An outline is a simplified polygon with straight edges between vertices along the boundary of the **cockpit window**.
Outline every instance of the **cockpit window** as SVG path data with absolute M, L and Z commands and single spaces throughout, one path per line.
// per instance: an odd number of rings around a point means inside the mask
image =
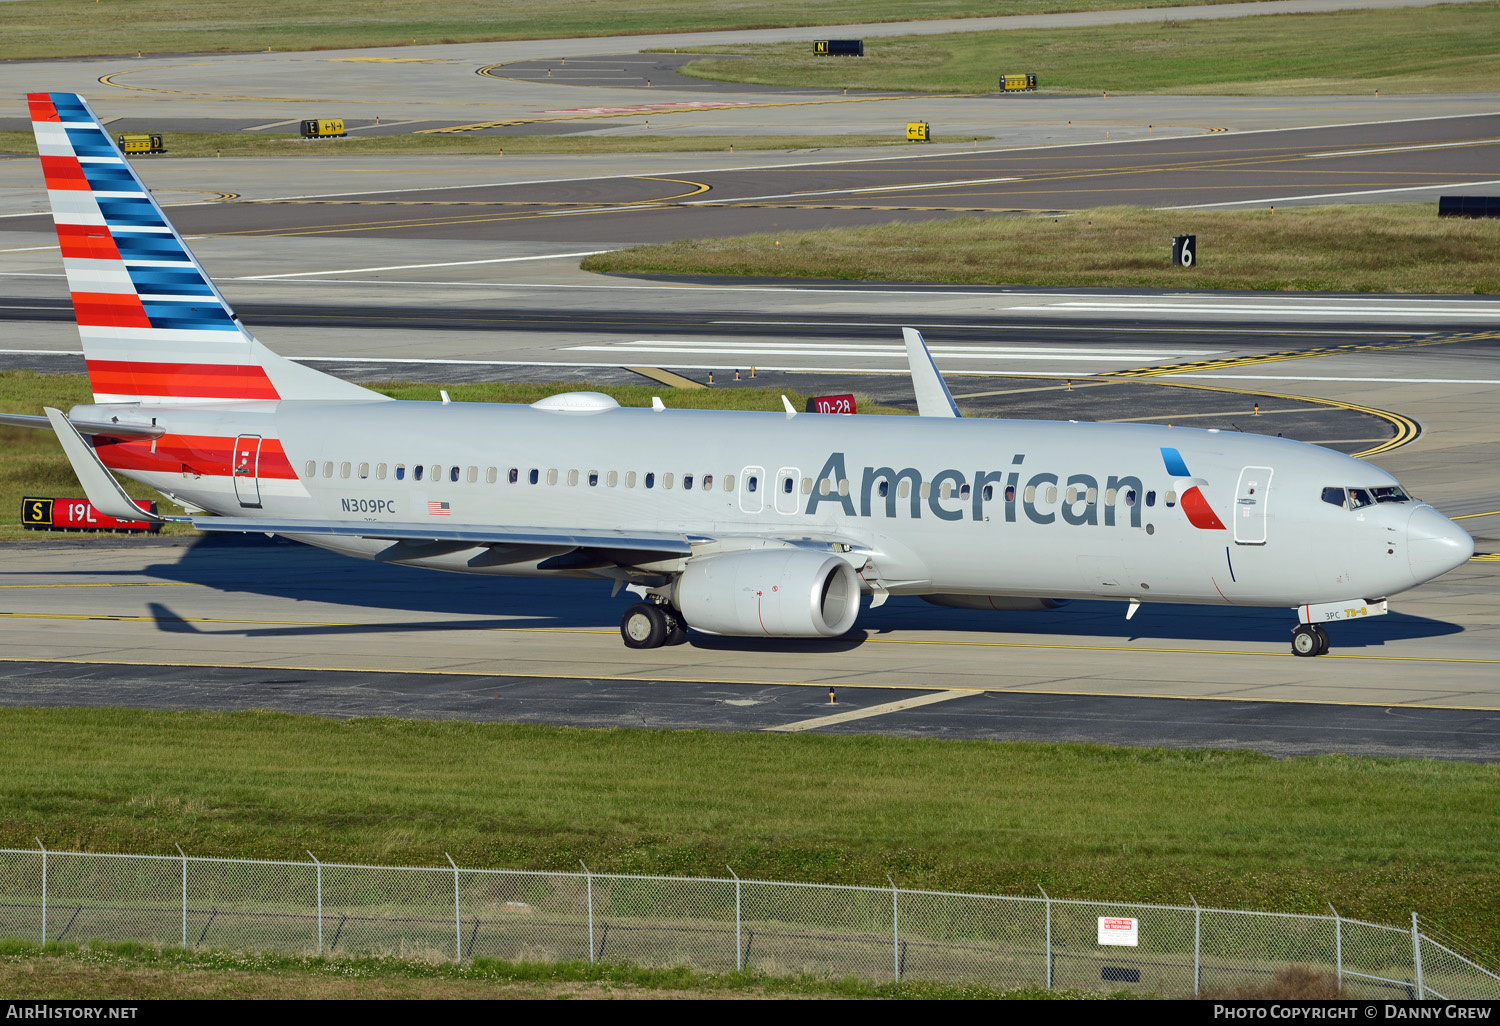
M 1342 507 L 1345 502 L 1345 492 L 1343 488 L 1335 487 L 1325 487 L 1322 491 L 1322 501 L 1337 506 Z
M 1380 503 L 1395 502 L 1404 502 L 1412 501 L 1400 486 L 1383 486 L 1371 489 L 1376 501 Z
M 1368 490 L 1359 488 L 1352 488 L 1348 490 L 1350 509 L 1359 509 L 1368 506 L 1373 505 L 1375 501 Z

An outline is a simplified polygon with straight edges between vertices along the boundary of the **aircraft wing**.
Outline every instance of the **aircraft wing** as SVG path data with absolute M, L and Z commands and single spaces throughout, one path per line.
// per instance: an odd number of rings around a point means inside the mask
M 689 537 L 680 533 L 631 532 L 607 530 L 578 530 L 499 526 L 448 527 L 419 522 L 338 521 L 199 516 L 188 519 L 192 526 L 205 532 L 260 533 L 310 537 L 359 537 L 396 542 L 450 542 L 482 545 L 534 546 L 552 549 L 581 548 L 688 555 L 692 552 Z

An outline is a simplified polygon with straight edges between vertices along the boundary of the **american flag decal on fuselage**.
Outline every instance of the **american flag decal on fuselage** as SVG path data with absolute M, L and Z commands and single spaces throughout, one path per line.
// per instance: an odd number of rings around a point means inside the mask
M 278 399 L 279 394 L 252 352 L 254 343 L 83 98 L 70 93 L 32 93 L 27 99 L 96 402 L 175 402 Z
M 440 516 L 447 516 L 451 515 L 450 503 L 445 501 L 440 502 L 436 501 L 428 501 L 428 511 L 429 515 Z

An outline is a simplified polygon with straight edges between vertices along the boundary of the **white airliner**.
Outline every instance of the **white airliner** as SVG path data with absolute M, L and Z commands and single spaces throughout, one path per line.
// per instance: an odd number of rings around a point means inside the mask
M 529 406 L 396 401 L 274 355 L 244 328 L 81 96 L 43 92 L 28 99 L 96 403 L 3 421 L 54 428 L 92 504 L 113 517 L 142 518 L 110 471 L 146 483 L 197 514 L 179 518 L 204 531 L 269 532 L 355 556 L 463 573 L 568 576 L 611 581 L 641 598 L 623 614 L 622 637 L 634 649 L 682 642 L 689 628 L 719 635 L 828 638 L 851 630 L 866 595 L 875 607 L 895 593 L 971 609 L 1042 609 L 1070 599 L 1119 599 L 1131 616 L 1142 602 L 1293 607 L 1292 651 L 1306 657 L 1328 650 L 1324 623 L 1385 613 L 1387 598 L 1462 565 L 1474 551 L 1469 535 L 1371 464 L 1313 445 L 1257 435 L 1139 425 L 962 419 L 917 331 L 905 330 L 920 414 L 919 418 L 767 413 L 626 409 L 597 392 L 559 394 Z

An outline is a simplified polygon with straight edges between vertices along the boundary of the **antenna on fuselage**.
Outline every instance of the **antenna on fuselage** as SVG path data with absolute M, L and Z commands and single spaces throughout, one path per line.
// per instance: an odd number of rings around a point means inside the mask
M 961 416 L 956 404 L 932 358 L 919 331 L 910 327 L 902 329 L 917 403 L 919 416 L 957 418 Z

